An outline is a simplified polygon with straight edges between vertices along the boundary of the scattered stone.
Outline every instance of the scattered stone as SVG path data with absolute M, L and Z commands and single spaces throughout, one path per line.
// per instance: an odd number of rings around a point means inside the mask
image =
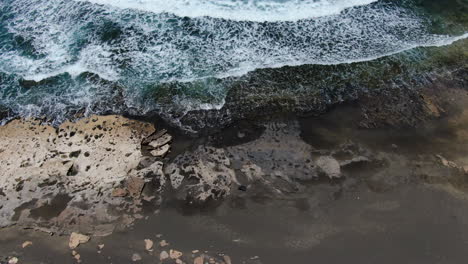
M 74 255 L 74 259 L 79 263 L 81 263 L 81 258 L 80 254 L 79 254 L 75 252 L 77 254 Z
M 162 251 L 160 254 L 160 260 L 162 261 L 169 258 L 169 254 L 165 251 Z
M 180 259 L 176 259 L 175 263 L 178 264 L 183 264 L 184 262 Z
M 214 258 L 210 258 L 209 260 L 209 264 L 215 264 L 216 262 Z
M 199 256 L 194 259 L 194 264 L 204 264 L 204 258 L 201 256 Z
M 164 247 L 169 246 L 169 243 L 165 241 L 167 240 L 161 240 L 163 241 L 160 241 L 159 245 L 161 246 L 159 247 Z
M 19 261 L 20 260 L 16 257 L 12 257 L 8 260 L 8 264 L 17 264 Z
M 112 196 L 115 197 L 123 197 L 127 196 L 128 193 L 127 190 L 126 190 L 122 188 L 117 188 L 112 191 Z
M 160 234 L 157 234 L 156 237 L 158 238 L 160 238 L 164 235 Z
M 34 244 L 30 241 L 26 241 L 22 244 L 22 248 L 25 248 L 32 245 Z
M 137 177 L 132 176 L 128 178 L 126 182 L 127 189 L 130 195 L 131 196 L 136 198 L 139 197 L 142 191 L 145 184 L 144 179 L 139 178 Z
M 232 264 L 231 258 L 229 256 L 225 255 L 223 257 L 225 264 Z
M 134 253 L 132 256 L 132 261 L 135 262 L 142 260 L 142 258 L 138 253 Z
M 183 254 L 182 252 L 176 250 L 172 250 L 172 248 L 169 253 L 171 259 L 176 259 L 180 258 Z
M 339 162 L 337 160 L 330 156 L 321 156 L 316 162 L 317 165 L 321 170 L 324 173 L 331 179 L 336 178 L 340 178 L 341 176 L 341 171 Z
M 468 175 L 468 166 L 463 166 L 463 170 L 466 175 Z
M 150 152 L 152 156 L 157 157 L 162 157 L 166 155 L 170 148 L 170 145 L 165 145 L 161 147 Z
M 88 236 L 73 232 L 70 237 L 69 244 L 70 249 L 74 249 L 78 247 L 81 244 L 87 243 L 90 239 L 90 237 Z
M 146 250 L 151 252 L 152 250 L 153 252 L 153 248 L 154 242 L 150 239 L 146 239 L 144 240 L 145 244 L 145 248 Z
M 450 168 L 458 168 L 458 165 L 454 162 L 448 160 L 442 156 L 440 155 L 436 155 L 437 159 L 438 157 L 440 161 L 443 166 Z
M 194 254 L 199 253 L 199 250 L 193 250 L 192 253 Z
M 152 148 L 157 149 L 165 145 L 171 141 L 172 141 L 172 136 L 168 134 L 167 134 L 162 135 L 162 136 L 155 140 L 150 143 L 149 142 L 149 146 L 154 147 Z
M 105 246 L 104 244 L 99 244 L 98 247 L 101 251 Z

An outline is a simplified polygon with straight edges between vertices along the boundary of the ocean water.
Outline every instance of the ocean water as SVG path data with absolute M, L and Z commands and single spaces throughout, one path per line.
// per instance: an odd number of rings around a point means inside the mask
M 433 1 L 429 0 L 170 0 L 0 0 L 0 106 L 10 110 L 10 116 L 24 116 L 45 117 L 56 124 L 73 116 L 95 113 L 128 113 L 142 115 L 154 111 L 164 112 L 174 104 L 183 111 L 202 109 L 219 109 L 223 107 L 230 88 L 220 82 L 210 80 L 239 78 L 259 69 L 306 65 L 337 65 L 369 61 L 423 47 L 444 46 L 468 37 L 467 15 L 467 0 Z M 158 97 L 164 97 L 165 92 L 176 94 L 162 104 Z M 181 89 L 179 85 L 165 84 L 185 84 L 182 92 L 167 91 L 167 89 Z M 267 85 L 269 80 L 260 80 Z

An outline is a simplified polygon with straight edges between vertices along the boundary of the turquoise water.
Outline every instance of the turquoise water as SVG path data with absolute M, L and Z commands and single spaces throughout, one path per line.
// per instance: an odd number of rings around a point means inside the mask
M 0 106 L 9 108 L 15 115 L 45 117 L 56 123 L 77 114 L 108 113 L 128 113 L 142 115 L 152 111 L 163 112 L 175 105 L 181 112 L 199 109 L 218 109 L 223 106 L 230 88 L 218 79 L 237 78 L 257 69 L 305 65 L 336 65 L 367 61 L 421 47 L 448 45 L 467 36 L 466 20 L 467 0 L 449 0 L 440 7 L 440 2 L 425 0 L 303 0 L 137 0 L 94 0 L 86 1 L 64 0 L 2 0 L 0 4 Z M 269 80 L 259 80 L 267 84 Z M 169 99 L 164 94 L 172 94 Z

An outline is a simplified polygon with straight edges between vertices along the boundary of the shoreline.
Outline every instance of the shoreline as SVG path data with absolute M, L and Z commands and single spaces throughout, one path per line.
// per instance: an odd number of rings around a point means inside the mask
M 326 203 L 339 204 L 343 195 L 351 195 L 357 187 L 360 194 L 371 193 L 370 201 L 380 195 L 387 195 L 399 201 L 401 190 L 420 192 L 437 191 L 455 202 L 468 199 L 468 154 L 465 150 L 468 135 L 466 131 L 468 94 L 463 83 L 458 87 L 448 87 L 435 83 L 420 93 L 401 101 L 403 104 L 390 104 L 387 97 L 374 98 L 336 106 L 321 116 L 271 116 L 265 119 L 239 121 L 219 131 L 195 137 L 170 128 L 137 118 L 133 119 L 113 115 L 84 118 L 75 123 L 69 122 L 55 128 L 32 121 L 17 119 L 0 128 L 2 162 L 8 161 L 11 165 L 2 164 L 2 193 L 4 197 L 18 197 L 7 201 L 2 207 L 2 232 L 22 233 L 27 237 L 39 231 L 59 235 L 56 242 L 67 240 L 70 232 L 79 232 L 90 236 L 94 242 L 116 238 L 121 232 L 131 235 L 133 228 L 148 230 L 154 221 L 167 221 L 168 214 L 183 223 L 187 216 L 223 211 L 232 206 L 234 215 L 247 205 L 256 208 L 255 204 L 280 204 L 287 200 L 309 201 L 295 204 L 299 210 L 310 210 L 314 191 L 319 193 Z M 285 246 L 285 252 L 296 247 L 312 249 L 319 246 L 326 238 L 310 241 L 299 234 L 305 245 Z M 165 223 L 168 232 L 177 238 L 175 244 L 182 243 L 183 235 L 176 232 L 180 227 Z M 245 255 L 236 249 L 234 255 L 238 259 L 245 256 L 247 263 L 269 263 Z M 170 146 L 161 157 L 152 157 L 151 151 L 158 150 L 161 144 Z M 192 261 L 200 254 L 191 254 L 187 247 L 197 248 L 194 243 L 185 246 L 186 261 Z M 210 251 L 206 258 L 214 257 L 223 262 L 219 251 Z M 413 100 L 413 112 L 402 106 L 408 100 Z M 327 239 L 337 233 L 318 229 Z M 410 122 L 406 119 L 401 120 L 405 113 L 418 122 Z M 148 145 L 156 141 L 160 142 L 155 148 Z M 29 171 L 39 175 L 31 178 Z M 238 228 L 235 223 L 230 223 L 231 228 Z M 207 225 L 207 232 L 215 232 Z M 152 256 L 162 253 L 158 249 Z M 0 250 L 1 255 L 11 254 Z

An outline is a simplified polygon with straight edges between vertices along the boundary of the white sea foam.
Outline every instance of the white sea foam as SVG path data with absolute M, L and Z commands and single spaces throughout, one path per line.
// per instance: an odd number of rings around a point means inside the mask
M 78 0 L 81 1 L 88 1 L 93 3 L 112 6 L 120 8 L 136 9 L 149 12 L 160 13 L 166 12 L 174 14 L 178 16 L 195 17 L 211 17 L 242 21 L 295 21 L 305 19 L 338 14 L 345 9 L 356 6 L 368 5 L 378 0 L 136 0 Z
M 201 0 L 180 1 L 176 0 L 158 1 L 141 0 L 137 1 L 99 0 L 85 1 L 63 0 L 2 0 L 0 8 L 8 11 L 10 19 L 4 24 L 9 34 L 29 41 L 37 57 L 25 55 L 20 49 L 10 49 L 0 46 L 0 71 L 37 81 L 66 72 L 75 77 L 83 72 L 93 72 L 105 79 L 120 82 L 127 105 L 138 108 L 142 90 L 146 85 L 172 81 L 189 81 L 211 77 L 224 77 L 244 74 L 255 69 L 310 64 L 338 64 L 371 60 L 421 46 L 441 46 L 468 37 L 468 33 L 458 36 L 435 35 L 428 32 L 426 20 L 411 11 L 391 3 L 384 3 L 368 0 L 277 1 L 274 8 L 261 8 L 260 2 L 236 1 L 229 2 Z M 35 100 L 56 111 L 65 111 L 67 104 L 80 105 L 90 105 L 97 100 L 103 100 L 106 94 L 99 94 L 99 87 L 71 85 L 58 92 L 47 91 L 37 95 Z M 103 37 L 103 32 L 108 31 L 110 26 L 114 26 L 117 37 L 112 38 Z M 217 108 L 223 105 L 199 102 L 198 109 Z M 14 100 L 25 105 L 31 94 L 14 98 L 7 94 Z M 181 16 L 195 16 L 195 19 L 183 19 L 174 15 L 160 12 L 174 13 Z M 277 21 L 266 23 L 252 22 L 259 20 Z M 278 8 L 296 4 L 295 8 Z M 198 2 L 203 8 L 192 7 Z M 301 12 L 282 13 L 301 9 Z M 28 111 L 38 111 L 31 106 Z M 214 90 L 212 94 L 223 94 Z

